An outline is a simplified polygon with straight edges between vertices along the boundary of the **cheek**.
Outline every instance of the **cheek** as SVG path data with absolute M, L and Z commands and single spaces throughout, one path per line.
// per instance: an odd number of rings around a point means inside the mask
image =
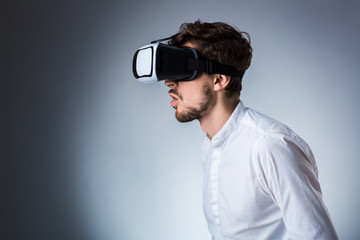
M 195 105 L 202 101 L 203 96 L 202 95 L 201 91 L 187 91 L 183 96 L 183 100 L 184 104 L 189 105 Z
M 187 105 L 192 105 L 197 104 L 202 101 L 203 101 L 204 96 L 203 95 L 203 85 L 199 82 L 195 84 L 191 84 L 184 86 L 181 90 L 182 95 L 181 93 L 183 103 Z

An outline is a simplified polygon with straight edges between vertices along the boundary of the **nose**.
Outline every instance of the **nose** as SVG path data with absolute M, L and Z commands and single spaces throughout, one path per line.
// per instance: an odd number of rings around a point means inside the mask
M 164 84 L 168 87 L 172 89 L 178 86 L 178 82 L 174 80 L 166 80 Z

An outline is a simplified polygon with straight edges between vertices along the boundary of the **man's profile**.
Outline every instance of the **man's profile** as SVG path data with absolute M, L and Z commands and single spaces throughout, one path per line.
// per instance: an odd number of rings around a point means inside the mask
M 177 121 L 184 122 L 199 120 L 202 129 L 206 134 L 202 148 L 202 159 L 204 171 L 203 192 L 204 211 L 210 233 L 215 240 L 234 239 L 337 239 L 336 233 L 322 198 L 321 188 L 317 176 L 318 172 L 314 157 L 308 145 L 295 133 L 285 125 L 247 107 L 240 99 L 240 93 L 242 89 L 242 78 L 229 76 L 221 73 L 207 73 L 200 70 L 194 79 L 188 81 L 181 79 L 167 79 L 164 84 L 170 88 L 171 106 L 176 109 L 175 114 Z M 252 54 L 249 35 L 221 22 L 210 23 L 198 21 L 182 24 L 178 33 L 170 39 L 169 46 L 194 48 L 205 59 L 236 68 L 237 70 L 245 72 L 250 66 Z

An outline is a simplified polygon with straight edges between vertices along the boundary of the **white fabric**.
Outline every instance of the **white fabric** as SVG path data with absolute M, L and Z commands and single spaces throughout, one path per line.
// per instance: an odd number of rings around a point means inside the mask
M 317 168 L 312 152 L 306 143 L 290 129 L 283 124 L 246 107 L 240 102 L 222 129 L 210 141 L 206 136 L 202 148 L 202 157 L 204 172 L 203 197 L 204 211 L 209 230 L 215 240 L 256 239 L 254 240 L 271 239 L 324 239 L 328 240 L 337 239 L 336 233 L 322 199 L 321 189 L 317 177 Z

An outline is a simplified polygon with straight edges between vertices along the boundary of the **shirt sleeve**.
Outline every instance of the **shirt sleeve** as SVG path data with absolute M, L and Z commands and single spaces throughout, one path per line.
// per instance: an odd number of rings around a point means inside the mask
M 301 139 L 280 135 L 267 135 L 260 138 L 253 150 L 252 156 L 254 161 L 257 166 L 257 176 L 263 191 L 271 197 L 276 205 L 280 208 L 285 226 L 292 239 L 322 239 L 327 240 L 338 239 L 327 210 L 322 200 L 322 195 L 320 186 L 317 177 L 317 168 L 312 154 L 309 148 Z

